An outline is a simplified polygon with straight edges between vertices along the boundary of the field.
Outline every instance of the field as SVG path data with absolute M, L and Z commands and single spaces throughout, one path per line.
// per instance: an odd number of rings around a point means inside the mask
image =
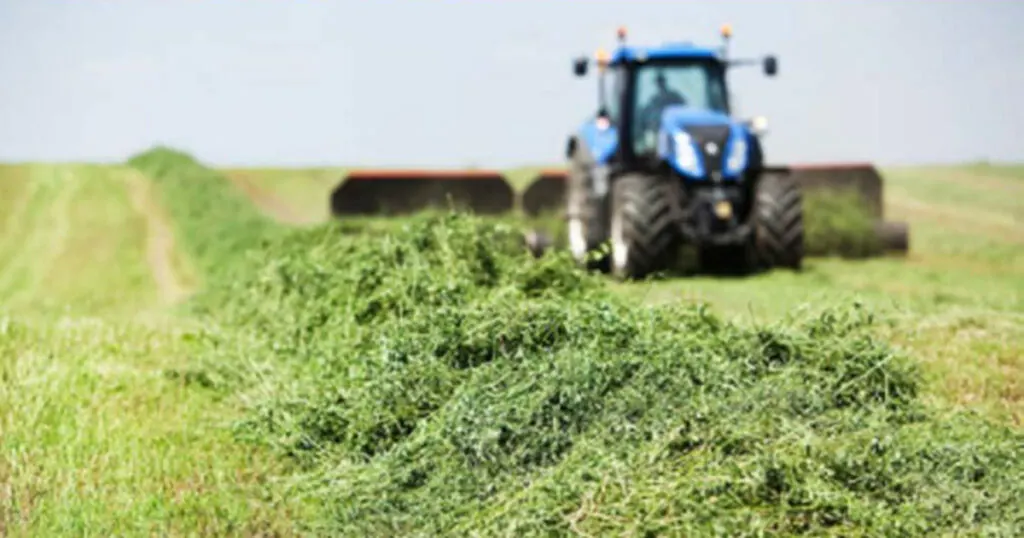
M 20 164 L 0 168 L 0 536 L 133 535 L 293 535 L 308 531 L 350 535 L 437 535 L 654 534 L 675 528 L 702 535 L 1013 535 L 1024 523 L 1024 434 L 1024 168 L 977 166 L 886 169 L 886 215 L 911 224 L 911 252 L 907 257 L 862 260 L 812 259 L 802 274 L 777 272 L 745 279 L 703 277 L 623 284 L 577 273 L 563 257 L 528 262 L 504 243 L 503 227 L 459 218 L 413 219 L 389 241 L 338 237 L 328 222 L 326 197 L 342 170 L 212 170 L 182 154 L 162 149 L 137 156 L 123 166 Z
M 863 260 L 813 259 L 803 275 L 779 272 L 741 280 L 717 278 L 678 279 L 651 283 L 613 284 L 621 293 L 647 305 L 677 301 L 706 302 L 721 315 L 749 320 L 775 320 L 802 306 L 860 300 L 899 321 L 890 336 L 917 358 L 929 362 L 942 398 L 954 402 L 984 406 L 1019 425 L 1024 418 L 1024 361 L 1016 350 L 1024 348 L 1024 177 L 1024 167 L 969 165 L 957 167 L 922 167 L 886 169 L 885 215 L 911 224 L 911 253 L 905 257 Z M 260 204 L 275 219 L 292 213 L 311 216 L 305 223 L 328 220 L 325 200 L 346 169 L 289 170 L 225 169 L 227 177 L 257 187 L 266 199 L 277 200 L 280 205 Z M 508 174 L 522 185 L 536 173 L 525 168 Z
M 0 536 L 17 536 L 247 534 L 273 530 L 286 513 L 263 498 L 263 482 L 276 468 L 273 460 L 252 449 L 240 450 L 226 427 L 238 411 L 171 375 L 192 362 L 184 346 L 192 322 L 174 314 L 175 302 L 195 283 L 192 265 L 179 248 L 153 182 L 131 168 L 76 165 L 8 165 L 0 168 L 0 296 L 4 312 L 0 316 Z

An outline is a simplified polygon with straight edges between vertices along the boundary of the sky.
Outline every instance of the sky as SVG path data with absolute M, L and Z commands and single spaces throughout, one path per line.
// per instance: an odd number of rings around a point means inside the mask
M 871 161 L 881 165 L 975 161 L 1024 162 L 1024 0 L 701 1 L 631 0 L 0 0 L 0 161 L 120 161 L 157 143 L 180 148 L 211 165 L 498 167 L 560 163 L 567 136 L 596 110 L 596 81 L 572 76 L 572 58 L 614 46 L 616 28 L 627 26 L 632 44 L 686 41 L 717 46 L 722 23 L 733 25 L 731 53 L 738 56 L 777 55 L 780 74 L 767 79 L 758 67 L 732 71 L 729 79 L 739 117 L 766 116 L 771 130 L 763 144 L 771 163 Z

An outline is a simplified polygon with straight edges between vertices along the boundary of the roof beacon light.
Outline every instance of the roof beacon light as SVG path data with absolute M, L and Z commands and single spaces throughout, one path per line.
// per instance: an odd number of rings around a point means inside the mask
M 627 35 L 627 30 L 624 26 L 620 26 L 617 30 L 617 36 L 618 40 L 620 43 L 624 43 L 626 39 Z
M 729 42 L 732 35 L 732 28 L 730 24 L 726 23 L 721 26 L 720 30 L 720 34 L 722 38 L 722 45 L 720 53 L 723 58 L 727 57 L 728 55 Z

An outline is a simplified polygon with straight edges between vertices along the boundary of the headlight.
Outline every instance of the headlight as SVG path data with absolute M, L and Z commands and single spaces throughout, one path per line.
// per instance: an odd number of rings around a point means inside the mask
M 673 133 L 674 152 L 677 165 L 683 170 L 696 175 L 700 174 L 700 163 L 696 148 L 692 141 L 692 139 L 686 132 L 682 132 Z
M 762 116 L 756 116 L 751 120 L 750 127 L 752 132 L 757 136 L 762 136 L 768 133 L 768 121 L 766 117 Z
M 747 154 L 748 148 L 746 140 L 740 136 L 736 136 L 732 141 L 729 152 L 726 159 L 725 168 L 726 174 L 733 175 L 738 174 L 743 171 L 746 166 Z

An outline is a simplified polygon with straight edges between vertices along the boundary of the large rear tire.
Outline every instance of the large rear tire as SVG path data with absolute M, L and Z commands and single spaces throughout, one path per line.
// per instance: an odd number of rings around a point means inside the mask
M 797 270 L 801 270 L 804 253 L 804 234 L 802 198 L 799 184 L 787 176 L 773 173 L 762 176 L 756 188 L 756 196 L 754 212 L 754 239 L 759 264 L 766 269 L 779 267 Z
M 615 180 L 612 195 L 611 222 L 610 230 L 611 242 L 611 271 L 614 276 L 624 279 L 638 279 L 667 268 L 675 258 L 676 250 L 680 247 L 678 189 L 671 182 L 655 176 L 631 173 L 622 176 Z

